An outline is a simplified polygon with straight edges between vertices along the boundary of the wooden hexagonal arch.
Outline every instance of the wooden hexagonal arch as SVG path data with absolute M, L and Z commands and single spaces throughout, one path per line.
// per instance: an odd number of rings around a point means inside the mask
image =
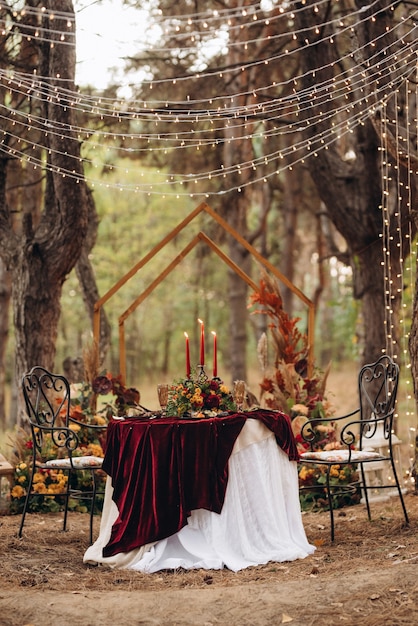
M 313 302 L 266 259 L 234 229 L 210 207 L 205 203 L 201 203 L 165 237 L 118 281 L 114 285 L 106 294 L 95 303 L 93 327 L 94 341 L 98 346 L 100 329 L 100 314 L 102 306 L 132 277 L 142 268 L 198 215 L 203 211 L 210 215 L 222 228 L 245 248 L 255 259 L 284 284 L 308 307 L 308 374 L 312 374 L 313 364 L 315 308 Z M 119 318 L 119 349 L 120 373 L 123 381 L 126 381 L 126 356 L 124 322 L 129 316 L 173 270 L 198 243 L 202 242 L 206 244 L 256 292 L 258 287 L 249 276 L 204 233 L 200 231 L 132 303 L 128 308 Z

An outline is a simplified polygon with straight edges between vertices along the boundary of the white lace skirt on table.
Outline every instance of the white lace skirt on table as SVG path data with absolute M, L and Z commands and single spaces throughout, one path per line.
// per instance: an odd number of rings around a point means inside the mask
M 148 544 L 136 550 L 107 557 L 102 557 L 102 550 L 109 540 L 112 526 L 118 515 L 117 508 L 111 497 L 113 491 L 110 478 L 108 478 L 99 536 L 95 543 L 87 549 L 83 559 L 85 563 L 103 563 L 111 567 L 130 569 L 151 573 L 166 569 L 221 569 L 225 567 L 233 571 L 270 562 L 282 562 L 305 558 L 316 549 L 308 543 L 303 526 L 299 500 L 297 466 L 277 445 L 274 434 L 258 420 L 248 418 L 234 446 L 229 462 L 229 476 L 224 505 L 220 514 L 201 509 L 193 511 L 186 526 L 176 534 L 152 544 Z

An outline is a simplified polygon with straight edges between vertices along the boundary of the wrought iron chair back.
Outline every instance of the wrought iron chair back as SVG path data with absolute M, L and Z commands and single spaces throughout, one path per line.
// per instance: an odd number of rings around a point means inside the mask
M 45 436 L 49 434 L 57 448 L 64 448 L 66 453 L 71 456 L 74 449 L 78 448 L 79 440 L 75 431 L 69 429 L 70 387 L 66 378 L 60 375 L 52 374 L 42 367 L 36 366 L 27 374 L 23 378 L 22 388 L 26 409 L 26 413 L 32 428 L 33 440 L 38 456 L 37 460 L 43 463 Z
M 359 372 L 358 384 L 362 425 L 360 431 L 359 449 L 367 445 L 367 441 L 374 437 L 378 428 L 383 428 L 383 432 L 390 445 L 393 428 L 393 423 L 399 379 L 399 367 L 388 355 L 384 355 L 373 364 L 364 365 Z
M 334 497 L 343 494 L 352 494 L 360 489 L 364 496 L 369 520 L 372 520 L 368 492 L 376 487 L 367 483 L 364 465 L 368 463 L 389 463 L 393 474 L 394 484 L 379 484 L 379 489 L 396 489 L 400 500 L 406 525 L 409 521 L 395 463 L 392 443 L 395 408 L 399 377 L 399 367 L 389 356 L 383 355 L 375 363 L 364 365 L 361 369 L 358 377 L 359 407 L 348 414 L 327 419 L 317 418 L 305 421 L 301 430 L 302 441 L 309 446 L 308 450 L 301 454 L 301 463 L 308 464 L 322 465 L 326 467 L 326 482 L 322 488 L 325 492 L 330 513 L 331 529 L 331 540 L 334 541 Z M 325 424 L 330 421 L 335 425 L 340 425 L 337 449 L 329 450 L 318 449 L 318 426 Z M 360 472 L 360 481 L 356 484 L 338 485 L 331 482 L 331 471 L 334 466 L 358 465 Z M 303 486 L 302 489 L 319 489 L 317 486 Z
M 64 493 L 49 493 L 45 495 L 64 499 L 64 512 L 63 529 L 66 531 L 69 501 L 71 497 L 90 501 L 90 544 L 93 538 L 93 518 L 97 493 L 97 472 L 102 466 L 102 458 L 94 456 L 83 456 L 80 447 L 81 440 L 77 430 L 85 428 L 104 431 L 104 426 L 86 424 L 70 417 L 71 398 L 69 382 L 64 376 L 52 373 L 40 366 L 34 366 L 22 379 L 22 390 L 32 437 L 32 459 L 28 486 L 18 535 L 22 536 L 23 528 L 31 499 L 44 495 L 33 488 L 35 472 L 50 470 L 59 470 L 67 474 L 67 485 Z M 90 473 L 91 486 L 89 490 L 82 490 L 72 487 L 73 472 L 86 471 Z M 71 428 L 72 424 L 77 424 L 76 428 Z

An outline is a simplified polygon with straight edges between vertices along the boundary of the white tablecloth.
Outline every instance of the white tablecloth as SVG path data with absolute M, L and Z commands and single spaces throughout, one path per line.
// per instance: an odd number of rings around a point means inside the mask
M 137 570 L 150 573 L 165 569 L 220 569 L 224 567 L 234 571 L 272 561 L 281 562 L 304 558 L 316 549 L 308 543 L 303 526 L 299 500 L 297 467 L 277 445 L 274 434 L 259 421 L 248 418 L 234 446 L 229 462 L 229 476 L 224 505 L 220 514 L 201 509 L 193 511 L 188 519 L 188 524 L 175 535 L 132 551 L 109 557 L 102 557 L 102 550 L 109 540 L 112 526 L 118 515 L 117 507 L 113 501 L 111 479 L 107 479 L 105 499 L 102 514 L 99 537 L 85 552 L 83 562 L 105 564 L 111 567 Z

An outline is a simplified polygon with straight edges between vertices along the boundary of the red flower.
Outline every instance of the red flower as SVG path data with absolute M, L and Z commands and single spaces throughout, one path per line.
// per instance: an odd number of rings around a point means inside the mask
M 205 400 L 205 404 L 209 409 L 213 409 L 218 408 L 220 404 L 220 397 L 214 394 L 211 394 L 207 396 Z
M 295 440 L 297 444 L 299 450 L 300 447 L 301 449 L 302 447 L 303 451 L 308 450 L 310 446 L 308 445 L 310 444 L 305 441 L 304 441 L 300 433 L 299 433 L 295 436 Z
M 211 390 L 216 391 L 218 391 L 220 384 L 219 386 L 219 382 L 215 379 L 212 379 L 210 382 L 209 386 Z
M 125 389 L 123 393 L 123 397 L 126 404 L 130 405 L 134 405 L 139 403 L 140 399 L 140 395 L 138 390 L 134 388 L 130 387 L 132 388 Z
M 267 378 L 264 378 L 260 384 L 261 389 L 266 392 L 268 393 L 272 393 L 274 389 L 274 388 L 273 384 L 271 380 Z

